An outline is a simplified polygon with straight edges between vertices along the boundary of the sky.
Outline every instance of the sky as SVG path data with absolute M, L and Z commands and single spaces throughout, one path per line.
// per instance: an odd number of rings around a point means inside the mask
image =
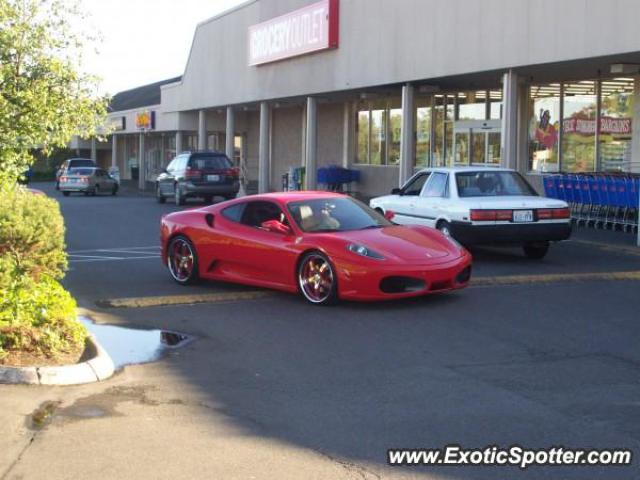
M 79 0 L 79 7 L 88 14 L 88 18 L 76 27 L 82 30 L 99 33 L 101 40 L 96 43 L 97 54 L 88 49 L 83 62 L 84 70 L 102 78 L 100 93 L 112 95 L 121 91 L 183 74 L 195 30 L 198 23 L 239 4 L 245 0 Z

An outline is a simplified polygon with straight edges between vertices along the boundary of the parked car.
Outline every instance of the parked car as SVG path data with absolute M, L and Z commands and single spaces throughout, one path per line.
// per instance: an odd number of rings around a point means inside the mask
M 301 293 L 312 304 L 329 304 L 338 299 L 369 301 L 403 298 L 463 288 L 467 286 L 471 273 L 471 255 L 454 240 L 433 229 L 420 226 L 399 226 L 362 203 L 342 194 L 323 192 L 288 192 L 248 196 L 211 206 L 167 214 L 161 221 L 162 258 L 172 278 L 179 284 L 190 284 L 200 279 L 219 280 Z
M 202 197 L 208 204 L 213 201 L 214 196 L 220 196 L 226 199 L 234 198 L 237 194 L 239 189 L 239 171 L 225 154 L 217 152 L 186 152 L 175 157 L 169 164 L 163 173 L 159 175 L 156 181 L 156 195 L 158 202 L 164 203 L 168 197 L 174 198 L 176 205 L 183 205 L 188 197 Z
M 521 244 L 527 257 L 539 259 L 544 257 L 548 251 L 550 242 L 564 240 L 570 237 L 571 231 L 570 211 L 567 202 L 539 196 L 523 176 L 512 170 L 501 168 L 484 168 L 460 167 L 456 168 L 430 168 L 419 171 L 401 188 L 393 190 L 390 195 L 375 198 L 370 201 L 370 206 L 382 213 L 391 211 L 395 214 L 394 221 L 401 224 L 418 224 L 436 228 L 466 245 L 479 244 Z
M 73 159 L 68 159 L 63 162 L 56 172 L 56 183 L 55 188 L 59 190 L 60 178 L 61 176 L 66 173 L 69 169 L 83 167 L 98 167 L 95 161 L 90 159 L 78 158 L 71 158 Z
M 118 192 L 119 186 L 118 182 L 104 170 L 100 168 L 82 167 L 84 168 L 74 168 L 68 169 L 66 173 L 61 176 L 59 180 L 59 189 L 64 196 L 68 196 L 73 192 L 83 193 L 86 195 L 97 195 L 103 193 L 114 195 Z

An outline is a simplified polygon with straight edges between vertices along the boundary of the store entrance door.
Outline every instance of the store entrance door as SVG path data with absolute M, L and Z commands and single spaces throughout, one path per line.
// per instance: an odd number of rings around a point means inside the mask
M 501 120 L 464 120 L 453 122 L 453 129 L 454 138 L 453 147 L 454 166 L 500 166 Z

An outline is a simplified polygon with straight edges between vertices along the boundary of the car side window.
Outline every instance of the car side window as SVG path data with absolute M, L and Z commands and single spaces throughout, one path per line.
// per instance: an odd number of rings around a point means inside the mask
M 279 206 L 274 203 L 266 201 L 254 201 L 246 204 L 241 219 L 241 223 L 245 225 L 260 228 L 265 221 L 276 220 L 288 225 L 287 218 Z
M 241 222 L 246 205 L 246 201 L 242 203 L 239 203 L 226 208 L 221 211 L 222 216 L 229 220 L 237 223 Z
M 416 177 L 403 187 L 402 194 L 406 196 L 415 196 L 419 195 L 422 189 L 430 175 L 430 173 L 423 173 L 416 176 Z
M 434 172 L 426 186 L 422 195 L 424 197 L 442 197 L 446 196 L 447 192 L 448 176 L 446 173 L 438 172 Z
M 166 168 L 167 172 L 170 172 L 174 170 L 176 165 L 176 163 L 179 157 L 178 158 L 174 158 L 168 165 Z

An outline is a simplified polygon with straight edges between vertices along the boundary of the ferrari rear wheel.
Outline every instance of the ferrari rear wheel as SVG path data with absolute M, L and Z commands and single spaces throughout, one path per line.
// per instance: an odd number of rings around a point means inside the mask
M 192 284 L 198 281 L 199 277 L 197 254 L 193 245 L 185 236 L 177 236 L 171 240 L 168 247 L 167 264 L 171 275 L 176 282 L 182 285 Z
M 304 256 L 299 265 L 298 270 L 298 282 L 300 290 L 304 297 L 311 303 L 318 305 L 327 305 L 335 303 L 337 299 L 337 280 L 336 275 L 329 259 L 323 254 L 319 252 L 309 252 Z

